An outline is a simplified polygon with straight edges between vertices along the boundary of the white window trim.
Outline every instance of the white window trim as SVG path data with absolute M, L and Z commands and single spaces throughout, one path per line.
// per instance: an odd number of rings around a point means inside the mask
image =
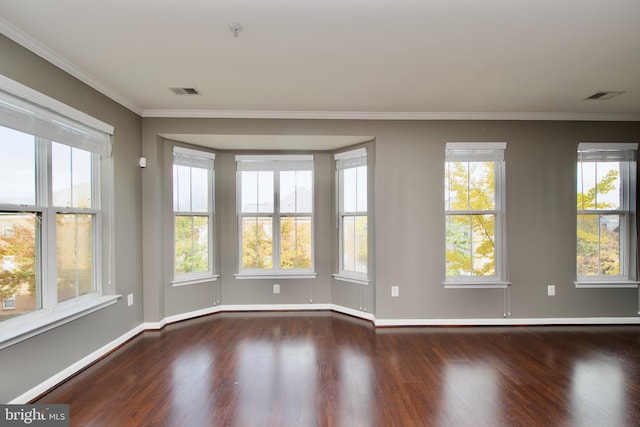
M 93 169 L 97 176 L 99 168 L 99 183 L 94 190 L 96 209 L 83 209 L 54 207 L 51 201 L 51 194 L 39 194 L 35 206 L 2 205 L 0 209 L 17 212 L 37 212 L 43 217 L 53 215 L 53 220 L 45 221 L 46 227 L 55 227 L 55 214 L 61 212 L 91 213 L 96 215 L 96 228 L 94 241 L 96 288 L 94 292 L 62 302 L 57 301 L 55 281 L 51 276 L 53 262 L 48 253 L 56 252 L 55 232 L 43 237 L 41 243 L 41 266 L 42 298 L 41 308 L 0 323 L 0 350 L 116 303 L 120 295 L 113 294 L 114 256 L 113 240 L 114 236 L 113 165 L 111 136 L 115 133 L 112 126 L 4 76 L 0 74 L 0 99 L 5 100 L 1 125 L 20 130 L 35 136 L 37 141 L 43 137 L 23 128 L 24 120 L 20 115 L 49 122 L 48 131 L 57 125 L 63 127 L 63 133 L 72 139 L 55 139 L 61 144 L 94 152 L 100 167 Z M 37 186 L 48 190 L 50 177 L 42 169 L 48 155 L 43 144 L 37 143 L 36 154 L 40 162 Z M 44 114 L 44 119 L 39 114 Z
M 496 275 L 490 276 L 447 276 L 443 283 L 444 289 L 476 289 L 480 288 L 489 289 L 503 289 L 508 287 L 512 284 L 508 279 L 507 252 L 506 227 L 506 167 L 504 158 L 507 142 L 446 142 L 445 147 L 445 167 L 451 155 L 450 151 L 496 151 L 495 156 L 486 157 L 483 153 L 473 154 L 465 161 L 495 161 L 496 165 L 494 173 L 495 188 L 494 192 L 497 196 L 495 200 L 495 209 L 488 211 L 456 211 L 456 213 L 463 215 L 490 213 L 496 215 L 495 258 Z M 445 218 L 449 212 L 445 208 Z
M 635 238 L 636 228 L 635 224 L 636 216 L 635 206 L 636 202 L 637 177 L 637 152 L 635 161 L 629 161 L 628 170 L 624 171 L 625 180 L 623 190 L 624 198 L 623 202 L 624 210 L 606 210 L 602 209 L 584 210 L 576 210 L 576 220 L 580 214 L 617 214 L 625 217 L 624 232 L 624 246 L 621 250 L 621 268 L 622 274 L 614 276 L 602 275 L 576 275 L 575 287 L 584 289 L 607 288 L 613 289 L 620 288 L 638 288 L 640 283 L 636 279 L 636 265 L 637 243 Z M 578 165 L 581 159 L 580 154 L 581 150 L 590 151 L 612 152 L 619 151 L 637 151 L 639 143 L 618 143 L 594 142 L 586 143 L 580 142 L 578 146 Z M 604 157 L 602 161 L 607 161 Z
M 237 240 L 238 244 L 237 263 L 238 273 L 234 274 L 235 279 L 281 279 L 294 278 L 301 279 L 318 277 L 315 271 L 315 181 L 314 155 L 235 155 L 237 167 L 236 177 Z M 309 216 L 311 220 L 311 267 L 307 269 L 283 269 L 277 266 L 280 260 L 280 218 L 289 216 Z M 248 269 L 242 268 L 242 217 L 265 217 L 272 218 L 273 236 L 272 244 L 273 252 L 273 267 L 269 269 Z M 292 170 L 307 171 L 312 171 L 312 211 L 308 213 L 280 213 L 280 187 L 280 172 Z M 242 194 L 241 175 L 242 171 L 274 171 L 273 192 L 273 213 L 248 212 L 242 213 Z
M 362 216 L 367 218 L 367 228 L 369 223 L 369 211 L 368 207 L 369 193 L 367 196 L 367 210 L 351 212 L 343 211 L 342 201 L 343 185 L 343 171 L 347 169 L 357 168 L 363 166 L 367 166 L 367 176 L 368 172 L 367 150 L 365 146 L 356 149 L 338 153 L 334 155 L 336 174 L 336 196 L 338 244 L 338 258 L 337 262 L 338 272 L 332 275 L 336 280 L 364 285 L 369 285 L 369 273 L 368 250 L 367 251 L 367 272 L 365 273 L 344 269 L 343 218 L 346 216 Z M 369 192 L 368 187 L 368 175 L 366 178 L 367 189 L 367 193 Z
M 215 153 L 192 149 L 178 146 L 174 146 L 172 151 L 174 156 L 179 155 L 188 156 L 193 158 L 188 167 L 196 167 L 208 170 L 208 202 L 209 210 L 205 212 L 179 211 L 173 210 L 173 202 L 172 200 L 173 234 L 172 254 L 173 266 L 173 281 L 171 281 L 172 286 L 176 287 L 215 281 L 220 277 L 216 275 L 215 254 L 215 189 Z M 204 216 L 208 217 L 209 224 L 208 235 L 208 261 L 209 269 L 205 272 L 183 273 L 180 274 L 176 273 L 175 238 L 175 220 L 176 216 Z M 173 167 L 176 163 L 172 160 L 172 173 Z

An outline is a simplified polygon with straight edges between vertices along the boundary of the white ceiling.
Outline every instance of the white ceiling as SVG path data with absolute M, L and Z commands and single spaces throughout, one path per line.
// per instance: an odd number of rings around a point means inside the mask
M 141 115 L 187 117 L 418 118 L 513 118 L 640 119 L 640 0 L 180 0 L 0 0 L 0 31 Z M 623 91 L 627 92 L 606 102 L 583 99 L 597 91 Z M 174 95 L 168 87 L 197 87 L 203 94 L 195 96 Z M 235 38 L 228 26 L 238 22 L 244 30 Z

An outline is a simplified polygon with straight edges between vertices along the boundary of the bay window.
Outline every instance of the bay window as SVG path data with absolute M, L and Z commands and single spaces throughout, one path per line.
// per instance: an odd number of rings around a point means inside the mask
M 236 155 L 237 167 L 239 252 L 239 273 L 236 278 L 256 277 L 285 276 L 315 277 L 313 257 L 313 155 L 308 155 Z

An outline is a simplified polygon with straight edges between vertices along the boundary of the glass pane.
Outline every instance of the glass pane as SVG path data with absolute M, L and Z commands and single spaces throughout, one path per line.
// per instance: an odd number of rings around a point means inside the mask
M 492 276 L 496 275 L 495 264 L 495 215 L 472 215 L 472 222 L 473 237 L 472 246 L 472 275 L 477 276 Z
M 356 229 L 355 232 L 355 256 L 356 260 L 355 265 L 355 271 L 362 273 L 367 273 L 367 255 L 368 251 L 367 242 L 368 233 L 367 226 L 367 216 L 357 216 L 355 224 Z
M 355 168 L 350 168 L 342 171 L 343 173 L 343 212 L 356 212 L 357 200 L 357 173 Z
M 620 227 L 621 215 L 601 215 L 599 223 L 600 227 L 600 274 L 605 275 L 621 275 L 621 250 Z
M 0 203 L 32 205 L 36 205 L 36 189 L 35 182 L 36 178 L 35 157 L 35 137 L 31 135 L 16 131 L 0 126 L 0 151 L 2 154 L 0 157 Z
M 176 193 L 174 193 L 174 204 L 176 207 L 176 211 L 183 212 L 191 212 L 191 168 L 186 166 L 177 165 L 173 167 L 176 172 L 174 175 L 174 188 L 176 188 Z
M 86 208 L 92 207 L 92 153 L 53 142 L 52 145 L 52 190 L 53 204 L 56 206 Z
M 578 162 L 577 171 L 577 206 L 578 210 L 586 210 L 595 208 L 596 171 L 596 162 Z
M 285 269 L 296 268 L 303 268 L 307 269 L 311 268 L 311 217 L 283 217 L 280 222 L 281 230 L 281 249 L 280 253 L 281 263 L 281 268 Z
M 175 270 L 177 274 L 209 271 L 209 247 L 208 224 L 209 218 L 205 216 L 176 216 L 175 221 Z
M 207 169 L 199 168 L 191 168 L 191 186 L 192 212 L 208 212 L 209 194 L 209 177 Z
M 242 268 L 249 269 L 268 269 L 272 268 L 272 234 L 273 226 L 271 217 L 244 217 L 242 220 Z
M 92 208 L 92 155 L 90 152 L 75 148 L 72 148 L 72 206 L 78 208 Z
M 445 204 L 448 210 L 469 210 L 469 164 L 466 162 L 447 162 L 447 168 L 446 172 L 448 181 L 448 194 L 445 194 Z
M 58 302 L 74 298 L 95 291 L 94 242 L 94 215 L 74 214 L 57 214 L 56 220 L 57 279 Z
M 367 166 L 361 166 L 356 168 L 357 178 L 357 208 L 356 206 L 358 212 L 367 212 Z
M 280 212 L 287 213 L 295 213 L 297 204 L 296 199 L 297 195 L 296 190 L 296 171 L 282 171 L 280 174 Z
M 310 213 L 312 210 L 312 171 L 282 171 L 280 174 L 280 211 L 283 213 Z
M 37 241 L 40 219 L 35 213 L 0 213 L 0 299 L 4 302 L 0 307 L 0 322 L 16 316 L 32 312 L 41 308 L 41 298 L 37 267 Z
M 620 166 L 620 162 L 598 162 L 596 165 L 596 184 L 597 186 L 596 209 L 616 209 L 620 208 L 621 204 Z
M 492 162 L 471 162 L 469 165 L 469 201 L 471 210 L 493 210 L 495 205 L 494 193 L 495 183 L 495 164 Z
M 471 221 L 469 215 L 446 215 L 446 276 L 471 276 Z
M 274 172 L 270 171 L 260 171 L 258 174 L 258 212 L 263 213 L 272 213 L 274 210 L 273 201 L 274 203 Z
M 342 250 L 342 257 L 343 269 L 346 271 L 356 271 L 356 235 L 355 231 L 356 227 L 355 222 L 355 216 L 344 216 L 342 225 L 343 233 Z

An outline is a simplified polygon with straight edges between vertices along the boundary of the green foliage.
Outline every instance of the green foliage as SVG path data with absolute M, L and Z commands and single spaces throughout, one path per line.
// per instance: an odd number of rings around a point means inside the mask
M 35 267 L 35 222 L 36 220 L 34 215 L 26 215 L 9 219 L 13 226 L 13 230 L 0 236 L 0 262 L 7 256 L 13 256 L 13 269 L 4 269 L 0 268 L 0 300 L 9 298 L 17 294 L 26 285 L 30 293 L 35 293 L 36 274 Z
M 178 216 L 175 220 L 175 265 L 176 273 L 180 274 L 198 272 L 205 272 L 209 270 L 208 241 L 208 217 L 198 216 Z
M 271 218 L 257 218 L 245 217 L 242 221 L 242 267 L 249 269 L 268 269 L 272 268 L 272 247 Z
M 495 275 L 495 224 L 496 216 L 492 214 L 449 214 L 447 220 L 446 252 L 447 276 L 482 276 Z M 492 211 L 495 207 L 495 166 L 493 162 L 449 162 L 446 180 L 447 188 L 447 210 L 452 212 L 459 211 Z

